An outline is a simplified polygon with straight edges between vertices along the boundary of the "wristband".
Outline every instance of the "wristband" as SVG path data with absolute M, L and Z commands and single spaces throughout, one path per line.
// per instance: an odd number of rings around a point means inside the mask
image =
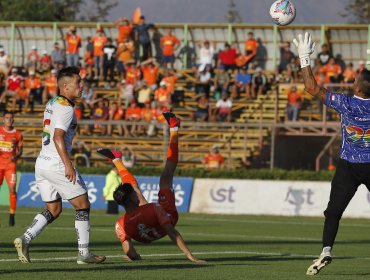
M 308 66 L 311 66 L 311 61 L 309 56 L 303 56 L 305 57 L 300 57 L 300 60 L 301 68 L 304 68 Z

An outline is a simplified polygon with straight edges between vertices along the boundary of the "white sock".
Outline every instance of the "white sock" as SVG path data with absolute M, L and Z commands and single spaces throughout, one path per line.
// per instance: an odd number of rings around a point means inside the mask
M 25 238 L 27 244 L 29 244 L 35 237 L 39 235 L 44 228 L 48 225 L 48 222 L 44 215 L 40 214 L 37 214 L 34 219 L 32 223 L 29 227 L 24 234 L 24 238 Z
M 89 255 L 89 242 L 90 228 L 89 215 L 89 211 L 87 210 L 77 210 L 76 213 L 75 227 L 77 236 L 79 254 L 85 257 Z
M 322 254 L 329 253 L 331 253 L 332 247 L 328 246 L 326 247 L 324 247 L 322 251 Z

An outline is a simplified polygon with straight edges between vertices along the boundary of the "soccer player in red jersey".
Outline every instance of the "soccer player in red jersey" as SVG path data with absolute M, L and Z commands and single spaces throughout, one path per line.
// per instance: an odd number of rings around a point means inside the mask
M 180 122 L 172 112 L 164 112 L 163 115 L 170 127 L 170 140 L 165 167 L 160 177 L 158 199 L 158 203 L 148 203 L 141 193 L 135 178 L 126 168 L 123 164 L 121 158 L 121 154 L 118 150 L 98 149 L 99 153 L 113 160 L 113 163 L 119 172 L 122 182 L 114 192 L 113 196 L 116 202 L 124 207 L 127 212 L 115 223 L 115 229 L 117 237 L 121 241 L 123 250 L 129 260 L 141 260 L 140 256 L 136 251 L 132 243 L 132 239 L 142 243 L 150 243 L 163 237 L 168 235 L 171 239 L 184 253 L 189 260 L 196 263 L 201 263 L 206 262 L 195 257 L 187 247 L 180 233 L 175 229 L 178 219 L 178 213 L 175 204 L 175 198 L 173 188 L 173 175 L 177 165 L 178 159 L 178 131 Z
M 13 112 L 5 111 L 3 115 L 3 126 L 0 126 L 0 186 L 2 185 L 4 176 L 9 188 L 10 214 L 9 221 L 9 226 L 14 226 L 15 222 L 14 216 L 16 208 L 17 200 L 16 185 L 17 181 L 16 170 L 16 161 L 21 157 L 22 153 L 23 142 L 23 138 L 22 134 L 13 127 L 14 120 L 14 116 Z

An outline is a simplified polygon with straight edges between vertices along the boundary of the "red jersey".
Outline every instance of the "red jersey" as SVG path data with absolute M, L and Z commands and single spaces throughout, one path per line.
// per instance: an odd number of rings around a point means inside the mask
M 132 29 L 133 28 L 129 25 L 121 25 L 117 27 L 118 31 L 118 37 L 117 41 L 118 43 L 125 42 L 125 40 L 129 39 L 131 35 Z
M 67 45 L 66 49 L 66 53 L 69 54 L 78 54 L 80 46 L 81 46 L 81 39 L 79 36 L 71 34 L 67 34 L 66 39 L 66 45 Z
M 254 39 L 249 39 L 245 41 L 245 50 L 247 53 L 251 53 L 255 54 L 257 50 L 258 46 L 258 42 Z
M 156 84 L 159 68 L 156 66 L 151 67 L 149 66 L 143 66 L 141 67 L 143 74 L 143 78 L 147 83 L 150 86 Z
M 94 47 L 94 55 L 95 57 L 99 56 L 99 57 L 104 55 L 103 49 L 105 44 L 107 40 L 107 37 L 103 36 L 96 36 L 92 38 L 92 40 Z
M 13 91 L 15 91 L 20 87 L 20 83 L 23 78 L 20 76 L 19 75 L 15 76 L 12 75 L 7 78 L 8 90 Z
M 132 67 L 128 67 L 126 70 L 126 84 L 131 84 L 135 85 L 138 80 L 139 80 L 140 76 L 140 70 L 137 68 Z
M 163 36 L 160 41 L 163 51 L 163 55 L 168 56 L 174 55 L 174 47 L 179 44 L 180 44 L 180 41 L 174 36 Z
M 171 215 L 167 213 L 161 205 L 157 203 L 149 203 L 139 207 L 135 210 L 133 212 L 124 214 L 116 223 L 115 226 L 116 235 L 121 242 L 132 239 L 142 243 L 150 243 L 154 241 L 162 238 L 168 234 L 164 231 L 164 226 L 168 224 L 172 224 L 171 219 Z
M 224 163 L 224 158 L 221 154 L 217 154 L 213 155 L 214 154 L 209 154 L 204 158 L 204 162 L 207 163 L 207 166 L 209 169 L 220 168 L 222 163 Z
M 220 52 L 219 57 L 219 58 L 222 63 L 223 64 L 228 65 L 232 65 L 236 63 L 237 53 L 236 49 L 231 48 L 229 51 L 224 51 Z
M 0 126 L 0 166 L 4 165 L 2 164 L 7 164 L 11 162 L 11 158 L 15 156 L 17 154 L 18 150 L 23 144 L 23 137 L 21 133 L 15 129 L 9 131 L 4 128 L 6 127 Z

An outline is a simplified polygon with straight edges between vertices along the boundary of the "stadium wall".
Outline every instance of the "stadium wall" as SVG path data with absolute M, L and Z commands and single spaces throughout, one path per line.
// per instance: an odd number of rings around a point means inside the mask
M 174 177 L 174 185 L 176 204 L 179 212 L 203 213 L 208 214 L 236 214 L 259 215 L 304 216 L 323 216 L 323 211 L 326 207 L 330 192 L 330 182 L 258 180 L 203 179 L 195 179 L 187 177 Z M 19 206 L 44 208 L 44 204 L 41 200 L 40 193 L 36 186 L 34 173 L 19 173 L 18 202 Z M 370 193 L 362 184 L 343 216 L 348 217 L 355 217 L 370 218 Z M 105 181 L 105 175 L 83 175 L 88 191 L 90 201 L 93 209 L 105 209 L 106 205 L 102 195 L 102 191 Z M 156 202 L 159 185 L 159 177 L 149 176 L 137 176 L 140 188 L 149 202 Z M 0 205 L 8 205 L 8 193 L 4 182 L 1 193 Z M 69 203 L 65 202 L 64 207 L 71 207 Z

